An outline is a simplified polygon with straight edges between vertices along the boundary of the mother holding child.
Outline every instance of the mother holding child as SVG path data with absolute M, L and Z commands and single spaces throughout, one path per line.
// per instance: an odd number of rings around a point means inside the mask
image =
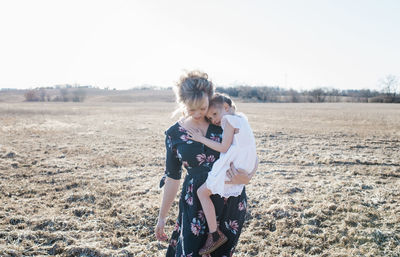
M 256 171 L 258 163 L 255 148 L 255 142 L 253 134 L 246 117 L 242 114 L 236 113 L 235 106 L 229 97 L 221 94 L 214 93 L 214 86 L 205 73 L 194 71 L 182 77 L 175 90 L 177 101 L 180 105 L 179 111 L 183 111 L 183 117 L 166 131 L 166 167 L 165 174 L 159 185 L 164 189 L 158 220 L 155 230 L 156 239 L 167 242 L 168 238 L 164 231 L 167 215 L 178 192 L 183 165 L 187 172 L 183 183 L 181 195 L 179 201 L 179 212 L 167 251 L 167 256 L 232 256 L 240 235 L 245 219 L 247 200 L 244 184 L 248 183 Z

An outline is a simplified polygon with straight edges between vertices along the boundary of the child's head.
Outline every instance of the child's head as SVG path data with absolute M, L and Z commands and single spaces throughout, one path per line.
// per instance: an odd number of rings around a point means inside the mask
M 208 121 L 216 125 L 220 126 L 221 124 L 222 117 L 227 114 L 234 114 L 236 109 L 236 107 L 232 100 L 228 95 L 220 93 L 215 93 L 211 98 L 209 102 L 209 106 L 206 117 L 207 117 Z

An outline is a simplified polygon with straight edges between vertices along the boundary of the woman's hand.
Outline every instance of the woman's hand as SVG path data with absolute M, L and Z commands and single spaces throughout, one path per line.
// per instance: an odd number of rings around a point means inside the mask
M 164 229 L 166 221 L 166 218 L 160 218 L 159 216 L 158 221 L 155 229 L 155 233 L 157 240 L 162 241 L 166 241 L 168 240 L 168 236 L 165 234 Z
M 256 164 L 252 172 L 250 173 L 242 169 L 236 169 L 231 161 L 230 168 L 231 169 L 228 169 L 226 173 L 230 181 L 227 181 L 224 183 L 229 184 L 248 184 L 251 179 L 255 173 L 258 167 L 258 161 L 259 163 L 258 157 L 257 155 Z
M 226 173 L 230 181 L 227 181 L 224 183 L 229 184 L 248 184 L 250 180 L 249 174 L 246 171 L 242 169 L 236 169 L 233 164 L 232 162 L 230 165 L 230 169 L 228 169 Z
M 204 136 L 200 130 L 198 129 L 189 128 L 188 130 L 187 128 L 187 134 L 188 134 L 190 139 L 201 143 L 201 142 L 204 137 Z
M 155 228 L 155 235 L 157 239 L 158 240 L 163 241 L 167 241 L 168 239 L 167 235 L 165 234 L 164 229 L 167 218 L 168 212 L 171 207 L 174 200 L 177 194 L 179 188 L 180 180 L 173 179 L 168 177 L 166 177 L 165 181 L 164 190 L 162 198 L 161 207 L 159 212 L 157 224 Z

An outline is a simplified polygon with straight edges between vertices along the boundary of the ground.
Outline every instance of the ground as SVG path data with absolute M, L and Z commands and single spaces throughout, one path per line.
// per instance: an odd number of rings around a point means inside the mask
M 126 103 L 98 102 L 76 103 L 2 103 L 0 109 L 0 256 L 58 255 L 66 256 L 164 256 L 167 244 L 155 241 L 154 230 L 162 191 L 157 187 L 164 170 L 164 132 L 176 119 L 171 117 L 175 104 L 166 102 Z M 238 109 L 247 115 L 255 134 L 260 162 L 257 173 L 248 186 L 248 214 L 235 256 L 400 256 L 400 105 L 335 103 L 331 104 L 285 104 L 237 103 Z M 177 202 L 174 203 L 166 230 L 170 234 L 177 212 Z

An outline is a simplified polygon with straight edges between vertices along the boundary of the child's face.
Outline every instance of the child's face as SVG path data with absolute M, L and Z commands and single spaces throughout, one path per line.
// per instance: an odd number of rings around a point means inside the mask
M 209 121 L 213 124 L 219 126 L 221 126 L 221 120 L 223 116 L 224 112 L 224 111 L 223 107 L 213 106 L 212 106 L 208 108 L 207 115 L 206 115 Z

